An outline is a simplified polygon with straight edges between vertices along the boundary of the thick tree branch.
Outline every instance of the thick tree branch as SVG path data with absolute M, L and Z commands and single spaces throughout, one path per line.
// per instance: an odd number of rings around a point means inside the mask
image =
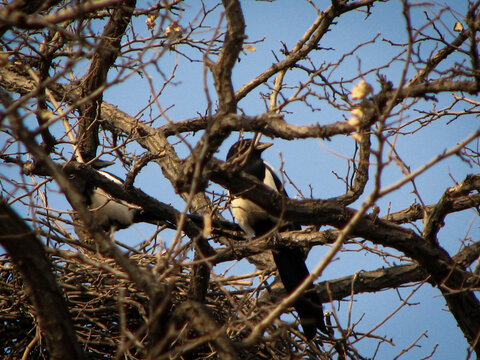
M 469 175 L 460 185 L 447 189 L 437 204 L 430 208 L 428 214 L 423 233 L 425 240 L 434 244 L 438 243 L 437 234 L 440 229 L 444 224 L 444 219 L 449 213 L 453 212 L 455 207 L 465 205 L 465 201 L 459 203 L 457 200 L 460 196 L 463 201 L 464 199 L 463 195 L 469 195 L 470 192 L 480 190 L 480 175 Z M 475 206 L 474 199 L 478 199 L 480 194 L 477 193 L 468 198 L 466 204 Z
M 188 324 L 189 329 L 193 330 L 196 337 L 195 341 L 205 342 L 210 341 L 217 350 L 221 359 L 232 360 L 239 358 L 234 344 L 227 336 L 224 329 L 212 320 L 208 311 L 203 304 L 193 301 L 183 303 L 176 311 L 174 315 L 178 322 Z M 198 358 L 199 354 L 192 354 L 192 358 Z
M 366 214 L 352 230 L 351 235 L 356 236 L 372 241 L 373 243 L 396 249 L 419 263 L 432 277 L 444 296 L 450 310 L 456 319 L 465 336 L 473 348 L 480 354 L 480 345 L 476 343 L 477 335 L 480 330 L 480 303 L 471 290 L 478 282 L 476 278 L 457 265 L 443 248 L 427 242 L 413 231 L 399 226 L 381 219 L 372 218 Z M 299 200 L 286 199 L 275 191 L 269 189 L 249 175 L 230 172 L 226 169 L 219 166 L 212 171 L 211 179 L 230 190 L 234 194 L 241 194 L 269 212 L 290 221 L 302 224 L 320 225 L 329 225 L 342 229 L 354 215 L 356 211 L 330 201 L 316 200 Z
M 122 111 L 110 103 L 102 102 L 102 117 L 103 123 L 107 129 L 129 135 L 143 147 L 155 155 L 163 155 L 154 159 L 162 170 L 164 176 L 174 185 L 178 178 L 182 176 L 183 162 L 176 153 L 173 147 L 164 136 L 162 131 L 154 129 Z M 13 66 L 6 66 L 0 69 L 0 85 L 9 91 L 26 96 L 37 91 L 37 86 L 34 80 L 30 78 L 28 74 L 22 72 L 20 68 Z M 71 110 L 77 107 L 77 105 L 82 97 L 78 87 L 70 87 L 59 84 L 51 83 L 48 87 L 57 101 L 65 101 L 72 106 Z M 204 194 L 198 193 L 193 197 L 191 211 L 197 213 L 210 213 L 212 210 L 209 204 L 209 201 Z M 181 193 L 180 195 L 187 201 L 187 194 Z
M 41 242 L 36 236 L 34 232 L 11 208 L 4 199 L 0 197 L 0 244 L 7 250 L 13 261 L 23 276 L 27 284 L 34 303 L 40 325 L 46 338 L 51 358 L 56 359 L 89 359 L 78 343 L 72 321 L 67 309 L 64 297 L 52 272 L 52 266 L 46 255 Z
M 182 225 L 182 229 L 193 241 L 198 255 L 196 259 L 201 265 L 194 266 L 192 278 L 190 297 L 195 300 L 200 301 L 204 300 L 209 281 L 209 274 L 211 265 L 208 262 L 208 258 L 214 254 L 214 251 L 209 244 L 207 240 L 203 238 L 201 230 L 194 222 L 187 217 L 182 221 L 182 214 L 171 206 L 163 203 L 149 196 L 138 189 L 132 188 L 127 191 L 120 185 L 104 177 L 97 172 L 82 164 L 72 162 L 65 167 L 65 172 L 86 178 L 92 183 L 100 187 L 115 198 L 124 200 L 141 207 L 143 215 L 150 219 L 166 224 L 167 227 L 173 228 L 178 230 L 178 224 Z
M 418 85 L 426 81 L 429 74 L 444 60 L 453 53 L 468 39 L 469 35 L 469 31 L 462 31 L 452 42 L 443 48 L 438 51 L 430 58 L 422 69 L 418 71 L 416 75 L 410 79 L 406 86 L 407 87 Z
M 269 68 L 252 80 L 242 86 L 235 94 L 238 102 L 255 88 L 264 83 L 275 74 L 279 72 L 292 67 L 299 61 L 307 56 L 311 52 L 317 48 L 320 41 L 329 30 L 331 25 L 337 17 L 346 12 L 357 9 L 361 7 L 369 7 L 379 0 L 362 0 L 348 4 L 344 0 L 336 2 L 325 11 L 320 13 L 316 20 L 294 47 L 287 55 L 284 60 L 274 64 Z
M 169 180 L 174 184 L 183 176 L 183 172 L 184 164 L 178 157 L 175 151 L 160 131 L 157 131 L 122 112 L 114 106 L 106 103 L 102 103 L 102 117 L 110 127 L 121 130 L 122 133 L 133 134 L 138 143 L 146 148 L 153 154 L 164 154 L 155 161 L 160 165 L 165 176 Z M 198 244 L 198 249 L 202 251 L 198 256 L 198 268 L 193 273 L 192 289 L 193 293 L 198 295 L 192 295 L 195 299 L 200 301 L 204 296 L 208 282 L 206 275 L 210 270 L 207 263 L 203 263 L 204 259 L 214 253 L 208 243 L 200 238 Z M 200 193 L 194 194 L 191 198 L 186 193 L 181 194 L 188 203 L 193 212 L 204 214 L 205 213 L 211 214 L 209 201 L 204 194 Z M 27 93 L 35 89 L 32 82 L 27 78 L 17 73 L 10 68 L 6 73 L 9 79 L 17 79 L 22 81 L 11 83 L 14 84 L 22 84 L 19 88 L 15 86 L 15 91 L 21 91 Z M 54 93 L 59 99 L 66 100 L 74 106 L 78 100 L 79 92 L 70 92 L 65 88 L 57 86 Z
M 180 212 L 170 205 L 161 202 L 151 197 L 140 190 L 133 187 L 127 190 L 121 185 L 103 176 L 95 170 L 84 164 L 76 162 L 70 162 L 64 168 L 65 173 L 81 177 L 87 179 L 93 185 L 100 187 L 114 198 L 123 200 L 141 207 L 143 212 L 147 214 L 153 214 L 147 218 L 153 218 L 162 224 L 174 229 L 181 216 Z M 199 236 L 201 230 L 191 220 L 186 219 L 183 229 L 187 235 L 193 239 Z
M 54 6 L 61 1 L 59 0 L 52 0 L 48 1 L 40 0 L 15 0 L 10 2 L 7 6 L 0 8 L 0 19 L 2 19 L 0 27 L 0 37 L 2 37 L 7 30 L 12 27 L 20 27 L 32 18 L 31 14 L 32 14 L 40 10 L 45 10 L 52 6 Z
M 217 114 L 209 119 L 205 133 L 192 151 L 185 163 L 184 174 L 177 182 L 177 187 L 182 191 L 187 191 L 193 194 L 206 187 L 208 179 L 204 177 L 204 171 L 207 164 L 222 143 L 230 135 L 230 127 L 226 125 L 231 114 L 235 114 L 237 110 L 237 102 L 234 93 L 232 81 L 231 77 L 234 66 L 242 49 L 243 42 L 245 38 L 245 24 L 241 7 L 239 0 L 222 0 L 225 10 L 227 25 L 227 30 L 221 52 L 215 63 L 206 57 L 205 60 L 212 73 L 219 104 L 219 108 Z
M 4 9 L 0 9 L 0 19 L 3 25 L 1 26 L 16 27 L 23 29 L 36 29 L 45 27 L 49 27 L 56 24 L 83 16 L 91 12 L 106 8 L 123 3 L 123 0 L 104 0 L 87 2 L 78 4 L 74 7 L 55 13 L 42 16 L 35 16 L 29 15 L 38 10 L 47 6 L 51 6 L 61 1 L 40 1 L 36 0 L 32 1 L 27 1 L 32 4 L 23 5 L 24 1 L 14 1 L 15 5 L 20 4 L 17 6 L 8 6 Z
M 315 289 L 321 295 L 322 302 L 326 303 L 335 300 L 341 300 L 353 295 L 369 292 L 377 292 L 400 287 L 411 283 L 425 281 L 432 283 L 429 279 L 429 275 L 422 267 L 417 264 L 407 264 L 378 269 L 370 271 L 360 271 L 353 275 L 331 280 L 323 281 L 315 284 Z M 475 243 L 466 247 L 453 257 L 454 261 L 463 267 L 468 267 L 477 259 L 480 253 L 480 242 Z M 268 296 L 279 297 L 286 295 L 284 289 L 278 288 L 274 288 Z
M 23 143 L 33 157 L 35 162 L 44 166 L 49 175 L 54 178 L 62 192 L 64 193 L 68 201 L 77 212 L 80 218 L 86 226 L 87 230 L 91 236 L 99 246 L 101 252 L 108 257 L 113 257 L 122 266 L 139 288 L 152 296 L 156 294 L 157 290 L 153 276 L 150 272 L 141 270 L 136 264 L 126 257 L 117 247 L 113 246 L 94 217 L 87 208 L 84 198 L 73 186 L 65 174 L 44 151 L 42 147 L 37 144 L 34 137 L 24 125 L 21 117 L 18 111 L 14 110 L 9 112 L 11 126 L 16 135 Z M 13 102 L 8 93 L 0 87 L 0 102 L 7 108 L 11 107 Z
M 328 139 L 338 134 L 350 134 L 358 130 L 344 121 L 324 125 L 314 124 L 316 125 L 299 126 L 285 122 L 280 114 L 263 114 L 255 116 L 235 115 L 235 114 L 223 119 L 223 125 L 230 131 L 240 131 L 259 132 L 270 137 L 277 137 L 289 140 L 297 139 L 316 138 Z M 212 118 L 192 119 L 165 125 L 155 130 L 124 113 L 112 104 L 103 103 L 102 107 L 105 113 L 102 113 L 102 118 L 128 135 L 138 127 L 144 137 L 153 136 L 167 137 L 183 132 L 204 130 Z M 422 96 L 443 91 L 465 91 L 474 94 L 477 89 L 474 81 L 451 82 L 443 83 L 439 80 L 431 83 L 432 87 L 426 84 L 406 88 L 400 91 L 399 98 L 411 97 L 416 94 Z M 0 67 L 0 85 L 10 91 L 25 95 L 37 90 L 35 84 L 29 77 L 13 66 Z M 50 84 L 49 89 L 54 93 L 57 100 L 65 100 L 73 106 L 82 98 L 78 90 L 58 84 Z M 391 89 L 386 92 L 376 95 L 374 99 L 377 106 L 381 106 L 396 89 Z M 166 177 L 171 181 L 178 175 L 178 166 L 174 166 L 169 171 L 167 166 L 162 166 L 162 170 L 167 171 Z M 159 152 L 170 146 L 165 138 L 151 148 L 159 148 Z M 148 139 L 140 138 L 136 140 L 148 148 Z M 170 151 L 162 160 L 170 162 L 173 155 Z M 174 156 L 172 160 L 178 159 L 174 163 L 180 163 L 178 156 Z M 367 121 L 371 125 L 375 120 Z M 463 90 L 462 86 L 467 86 Z
M 88 70 L 82 82 L 82 98 L 85 98 L 96 92 L 94 97 L 82 109 L 81 117 L 79 121 L 78 138 L 78 143 L 79 151 L 84 161 L 89 161 L 95 157 L 97 148 L 99 143 L 98 136 L 99 122 L 101 115 L 102 92 L 100 88 L 105 84 L 108 72 L 113 65 L 120 51 L 121 45 L 121 40 L 129 23 L 137 0 L 127 0 L 121 2 L 115 10 L 104 30 L 99 43 L 96 48 Z
M 276 137 L 288 140 L 298 139 L 315 138 L 328 139 L 336 135 L 343 134 L 348 134 L 357 130 L 355 128 L 344 121 L 323 125 L 318 124 L 301 126 L 288 123 L 283 118 L 282 114 L 275 114 L 265 113 L 255 116 L 247 116 L 242 114 L 229 116 L 228 121 L 224 125 L 229 127 L 230 131 L 235 131 L 258 132 L 269 137 Z M 160 128 L 167 137 L 186 132 L 194 132 L 202 130 L 206 128 L 210 118 L 197 118 L 166 124 Z
M 335 317 L 335 337 L 320 336 L 308 345 L 295 326 L 278 318 L 311 283 L 317 280 L 335 256 L 360 256 L 367 251 L 378 263 L 359 264 L 355 274 L 315 285 L 323 301 L 365 301 L 357 294 L 411 287 L 411 296 L 425 281 L 438 288 L 470 345 L 480 358 L 479 243 L 473 231 L 477 217 L 463 229 L 448 223 L 458 217 L 465 219 L 480 212 L 480 175 L 472 175 L 446 191 L 436 204 L 427 205 L 425 187 L 416 179 L 444 161 L 465 165 L 478 173 L 480 129 L 476 130 L 449 149 L 423 140 L 461 128 L 462 120 L 480 113 L 476 97 L 480 82 L 478 40 L 480 0 L 472 0 L 468 5 L 402 2 L 403 12 L 392 14 L 392 21 L 405 20 L 404 35 L 393 40 L 384 37 L 384 29 L 348 28 L 353 18 L 377 16 L 377 6 L 391 7 L 380 0 L 332 0 L 324 9 L 310 0 L 304 2 L 313 18 L 294 43 L 289 43 L 284 31 L 271 35 L 245 24 L 240 0 L 209 2 L 162 1 L 147 7 L 134 0 L 95 0 L 83 2 L 5 0 L 0 10 L 0 132 L 6 142 L 0 146 L 5 170 L 0 175 L 0 191 L 27 219 L 23 221 L 0 201 L 0 214 L 16 220 L 0 223 L 0 233 L 9 230 L 12 235 L 0 238 L 16 248 L 0 256 L 0 320 L 4 325 L 0 341 L 13 357 L 42 357 L 52 348 L 50 338 L 54 332 L 69 337 L 60 356 L 70 358 L 65 347 L 75 346 L 75 334 L 90 356 L 137 358 L 275 357 L 364 358 L 353 346 L 358 342 L 381 345 L 398 334 L 380 335 L 376 329 L 357 338 L 362 319 L 352 319 L 349 306 L 346 323 Z M 356 145 L 354 155 L 336 158 L 349 168 L 345 194 L 328 199 L 289 200 L 214 157 L 233 131 L 289 140 L 319 139 Z M 116 198 L 139 206 L 134 221 L 146 221 L 159 225 L 139 240 L 131 230 L 107 236 L 75 184 L 86 180 Z M 249 199 L 285 222 L 312 225 L 303 230 L 279 233 L 253 239 L 219 219 L 229 201 L 217 184 Z M 286 296 L 278 280 L 267 286 L 265 277 L 275 273 L 270 254 L 277 246 L 298 247 L 308 251 L 323 244 L 333 244 L 325 256 L 319 258 L 310 275 L 293 294 Z M 159 165 L 164 176 L 186 204 L 181 210 L 158 201 L 133 186 L 139 169 L 153 161 Z M 190 91 L 187 64 L 202 63 L 207 104 L 202 117 L 179 121 L 175 116 L 188 99 L 171 102 L 171 93 Z M 134 118 L 102 100 L 105 91 L 114 97 L 133 84 L 147 91 Z M 98 156 L 132 165 L 124 185 L 111 182 L 85 163 Z M 74 323 L 59 324 L 57 309 L 42 313 L 53 293 L 37 299 L 52 284 L 68 298 L 66 319 Z M 375 205 L 391 200 L 391 209 L 398 209 L 398 197 L 405 196 L 412 185 L 416 204 L 395 213 Z M 236 67 L 241 70 L 247 61 L 258 77 L 245 78 L 236 93 L 231 79 Z M 413 170 L 409 169 L 417 142 L 436 153 Z M 466 174 L 465 166 L 454 166 L 441 180 L 445 189 Z M 327 40 L 335 36 L 365 34 L 369 39 L 351 48 L 346 42 Z M 236 107 L 247 96 L 270 109 L 264 113 Z M 362 95 L 347 89 L 361 79 L 374 86 Z M 235 264 L 246 259 L 260 270 L 247 275 Z M 302 169 L 317 178 L 304 155 L 298 147 L 298 161 L 307 161 Z M 183 161 L 176 152 L 188 148 L 191 155 Z M 462 250 L 454 256 L 450 251 L 453 239 Z M 127 235 L 137 246 L 114 240 Z M 43 249 L 51 259 L 38 266 Z M 414 11 L 425 10 L 425 19 L 413 18 Z M 306 189 L 297 188 L 302 199 L 310 198 Z M 364 197 L 360 209 L 347 207 Z M 397 175 L 398 181 L 390 185 L 381 182 Z M 374 50 L 386 55 L 371 62 Z M 138 145 L 147 151 L 138 161 Z M 22 240 L 37 242 L 25 250 Z M 280 35 L 281 50 L 271 42 Z M 215 90 L 212 98 L 208 88 L 212 78 Z M 262 54 L 274 52 L 271 64 Z M 275 3 L 258 5 L 275 11 Z M 419 338 L 396 357 L 415 347 Z M 90 247 L 77 237 L 95 241 Z M 401 309 L 409 298 L 397 300 Z M 391 82 L 401 72 L 398 86 Z M 349 109 L 354 119 L 344 121 Z M 468 209 L 455 217 L 448 215 Z M 400 266 L 384 265 L 400 261 Z
M 348 205 L 356 201 L 363 193 L 369 178 L 370 160 L 371 145 L 370 136 L 370 129 L 364 129 L 358 133 L 360 137 L 359 146 L 360 148 L 357 162 L 356 158 L 353 165 L 355 170 L 353 184 L 346 194 L 330 199 L 336 202 L 344 205 Z
M 248 239 L 239 240 L 238 243 L 232 243 L 231 247 L 217 250 L 217 254 L 212 258 L 212 262 L 216 264 L 227 261 L 237 260 L 270 250 L 274 248 L 279 243 L 285 246 L 301 246 L 304 252 L 308 253 L 312 247 L 327 244 L 333 243 L 338 235 L 338 230 L 332 229 L 321 231 L 293 231 L 280 233 L 276 238 L 255 239 L 251 244 L 244 242 Z M 424 218 L 425 213 L 429 213 L 434 209 L 435 205 L 427 205 L 424 210 L 420 204 L 414 204 L 405 210 L 390 214 L 381 219 L 397 224 L 411 223 Z M 480 194 L 473 194 L 469 196 L 460 196 L 454 199 L 451 205 L 450 213 L 462 211 L 480 206 Z M 475 259 L 468 261 L 461 260 L 459 263 L 466 267 Z M 455 255 L 455 262 L 458 255 Z
M 478 84 L 474 81 L 464 80 L 460 80 L 456 81 L 452 80 L 438 79 L 440 80 L 436 80 L 411 86 L 405 87 L 399 91 L 398 100 L 409 98 L 425 97 L 429 94 L 436 94 L 444 92 L 452 92 L 456 91 L 468 93 L 472 94 L 476 94 L 480 90 Z

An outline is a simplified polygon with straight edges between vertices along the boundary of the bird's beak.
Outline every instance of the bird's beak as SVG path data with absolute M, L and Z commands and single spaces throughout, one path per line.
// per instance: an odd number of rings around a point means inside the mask
M 263 151 L 272 146 L 274 144 L 271 142 L 267 142 L 265 143 L 260 143 L 256 144 L 255 149 L 261 151 Z
M 106 161 L 98 159 L 91 163 L 91 165 L 93 168 L 98 170 L 103 168 L 108 167 L 115 164 L 113 161 Z

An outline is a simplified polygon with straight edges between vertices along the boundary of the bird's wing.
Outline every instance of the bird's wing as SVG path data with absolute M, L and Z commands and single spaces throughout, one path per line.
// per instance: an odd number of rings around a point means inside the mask
M 265 169 L 266 167 L 265 176 L 263 182 L 268 186 L 278 192 L 282 193 L 286 196 L 288 197 L 288 195 L 284 188 L 284 187 L 282 182 L 276 173 L 274 167 L 265 161 L 264 160 Z

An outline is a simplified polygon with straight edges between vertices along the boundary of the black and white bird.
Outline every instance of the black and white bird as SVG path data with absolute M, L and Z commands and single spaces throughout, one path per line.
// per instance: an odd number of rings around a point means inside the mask
M 142 207 L 114 197 L 104 190 L 87 179 L 77 176 L 75 176 L 72 180 L 77 189 L 81 192 L 85 199 L 86 204 L 90 211 L 92 211 L 98 223 L 102 226 L 105 231 L 114 231 L 127 228 L 135 223 L 144 222 L 156 225 L 161 224 L 176 230 L 176 224 L 158 216 L 158 214 L 145 211 Z M 100 169 L 113 165 L 113 162 L 97 160 L 90 165 L 100 174 L 110 180 L 120 185 L 124 185 L 124 180 L 108 172 Z M 240 230 L 237 225 L 224 220 L 212 219 L 213 234 L 223 234 L 224 229 L 236 231 Z M 202 215 L 192 214 L 187 214 L 188 218 L 201 228 L 204 226 L 204 219 Z
M 84 197 L 87 206 L 94 215 L 97 221 L 106 231 L 124 229 L 136 222 L 141 222 L 142 207 L 138 206 L 114 197 L 97 185 L 85 178 L 78 176 L 74 176 L 72 180 L 74 184 Z M 113 162 L 97 160 L 90 165 L 100 174 L 110 180 L 122 186 L 123 180 L 107 171 L 100 170 L 113 164 Z
M 237 141 L 230 149 L 225 160 L 238 163 L 243 171 L 255 177 L 269 187 L 288 196 L 280 180 L 270 165 L 264 161 L 261 156 L 263 151 L 273 145 L 272 143 L 258 143 L 251 139 Z M 251 236 L 263 236 L 278 226 L 278 231 L 299 230 L 300 226 L 289 224 L 281 224 L 279 219 L 271 215 L 251 201 L 240 196 L 234 196 L 231 202 L 231 206 L 234 217 L 242 229 Z M 305 254 L 301 248 L 283 247 L 279 246 L 272 251 L 273 257 L 285 289 L 290 294 L 298 287 L 309 274 L 305 261 Z M 322 305 L 318 294 L 313 289 L 313 284 L 293 305 L 299 316 L 303 331 L 308 340 L 313 339 L 318 329 L 324 333 L 329 334 L 324 322 Z

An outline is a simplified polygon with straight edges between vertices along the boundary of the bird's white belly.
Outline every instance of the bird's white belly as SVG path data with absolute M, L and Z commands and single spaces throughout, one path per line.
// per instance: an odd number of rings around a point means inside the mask
M 255 232 L 251 225 L 263 219 L 278 221 L 278 219 L 270 215 L 257 205 L 249 200 L 241 198 L 234 198 L 231 202 L 231 206 L 233 214 L 237 222 L 244 231 L 254 237 Z M 272 167 L 267 163 L 265 162 L 266 169 L 265 176 L 263 183 L 274 190 L 278 191 L 273 177 L 274 171 Z
M 254 223 L 260 219 L 264 218 L 267 219 L 271 219 L 272 217 L 266 213 L 263 209 L 251 201 L 241 198 L 234 198 L 231 202 L 231 206 L 233 214 L 237 222 L 244 231 L 253 237 L 255 235 L 255 231 L 250 224 Z
M 135 211 L 139 208 L 125 202 L 119 202 L 112 199 L 110 195 L 105 192 L 102 189 L 96 188 L 92 197 L 92 202 L 89 207 L 93 211 L 99 223 L 103 225 L 108 223 L 113 220 L 125 226 L 130 225 L 133 221 Z

